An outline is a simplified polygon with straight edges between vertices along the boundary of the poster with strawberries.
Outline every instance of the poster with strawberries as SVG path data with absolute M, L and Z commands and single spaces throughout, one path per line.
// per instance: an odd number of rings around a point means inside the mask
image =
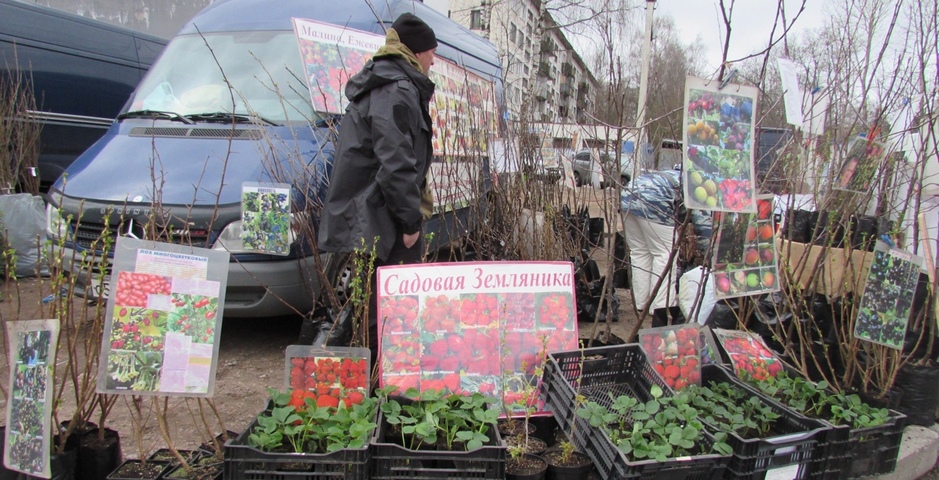
M 24 473 L 31 477 L 51 478 L 50 454 L 53 450 L 53 437 L 58 434 L 52 427 L 54 373 L 56 346 L 59 339 L 60 323 L 58 319 L 14 320 L 4 322 L 9 346 L 7 362 L 10 367 L 8 381 L 9 390 L 5 392 L 6 404 L 3 461 L 6 468 Z
M 768 347 L 760 336 L 754 333 L 736 330 L 714 329 L 714 333 L 731 362 L 736 375 L 741 378 L 751 378 L 757 380 L 764 380 L 770 377 L 775 377 L 777 373 L 783 369 L 782 363 Z
M 680 390 L 689 385 L 700 385 L 701 379 L 702 351 L 707 349 L 698 324 L 686 324 L 682 325 L 644 329 L 638 332 L 640 345 L 645 352 L 650 364 L 656 372 L 665 382 L 668 386 L 676 390 Z
M 468 262 L 384 267 L 378 268 L 379 370 L 381 385 L 398 385 L 402 391 L 410 387 L 458 392 L 481 392 L 493 397 L 510 411 L 519 411 L 537 399 L 536 383 L 547 352 L 577 349 L 578 341 L 573 281 L 573 265 L 569 262 Z
M 106 281 L 109 292 L 97 381 L 97 392 L 207 397 L 213 394 L 224 296 L 228 276 L 229 252 L 122 237 L 117 238 L 111 276 Z
M 758 90 L 754 87 L 730 84 L 722 86 L 721 82 L 692 77 L 688 77 L 685 86 L 685 105 L 683 137 L 685 149 L 683 175 L 684 201 L 688 208 L 714 211 L 737 212 L 756 212 L 756 190 L 754 170 L 754 152 L 756 148 L 754 133 L 754 115 L 757 110 Z
M 285 371 L 287 387 L 291 393 L 291 404 L 298 408 L 304 408 L 305 400 L 310 397 L 319 407 L 337 407 L 341 401 L 347 406 L 360 403 L 368 396 L 370 357 L 372 352 L 367 348 L 333 347 L 316 347 L 300 345 L 289 345 L 286 351 Z
M 735 213 L 721 212 L 714 215 L 712 274 L 715 288 L 715 298 L 720 299 L 779 291 L 779 272 L 776 237 L 776 227 L 773 214 L 773 195 L 764 195 L 757 200 L 757 213 Z
M 489 134 L 498 131 L 496 112 L 500 111 L 495 96 L 495 79 L 477 75 L 460 64 L 438 57 L 428 76 L 437 85 L 429 106 L 433 128 L 432 143 L 434 156 L 445 157 L 446 161 L 432 163 L 429 188 L 433 192 L 435 213 L 468 207 L 477 196 L 477 179 L 481 178 L 480 159 L 489 156 Z M 344 113 L 347 100 L 343 94 L 346 82 L 362 68 L 384 42 L 384 36 L 306 19 L 293 18 L 293 22 L 314 110 L 334 114 Z

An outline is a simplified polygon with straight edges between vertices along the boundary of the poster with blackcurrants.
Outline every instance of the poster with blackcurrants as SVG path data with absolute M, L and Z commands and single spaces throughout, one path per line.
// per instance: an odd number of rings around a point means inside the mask
M 378 269 L 379 371 L 381 385 L 397 385 L 402 392 L 411 386 L 422 390 L 442 390 L 450 392 L 480 392 L 495 398 L 500 407 L 517 412 L 530 406 L 543 411 L 536 387 L 547 352 L 577 350 L 578 338 L 573 280 L 573 265 L 569 262 L 508 262 L 474 262 L 382 267 Z
M 229 264 L 229 252 L 123 237 L 119 237 L 116 243 L 109 288 L 108 299 L 97 381 L 97 391 L 103 393 L 145 394 L 208 397 L 213 395 L 222 316 Z
M 758 90 L 753 87 L 731 84 L 721 87 L 721 82 L 692 77 L 688 77 L 685 84 L 684 147 L 683 183 L 685 203 L 688 208 L 714 211 L 737 212 L 756 212 L 756 190 L 754 170 L 754 152 L 757 145 L 754 136 L 754 115 L 757 110 Z
M 241 240 L 243 249 L 260 253 L 285 256 L 289 255 L 290 235 L 290 184 L 264 184 L 256 182 L 245 182 L 242 186 L 242 229 Z M 219 239 L 223 244 L 225 239 Z
M 714 214 L 712 274 L 715 288 L 715 297 L 719 299 L 766 293 L 779 290 L 778 278 L 779 274 L 772 195 L 762 195 L 757 200 L 757 213 L 741 213 L 719 212 Z
M 914 295 L 924 259 L 907 252 L 891 248 L 886 243 L 878 241 L 875 250 L 857 312 L 854 328 L 854 337 L 896 349 L 902 349 L 913 302 Z
M 9 344 L 8 361 L 10 366 L 8 399 L 5 420 L 5 433 L 3 462 L 8 469 L 17 471 L 36 477 L 51 478 L 50 456 L 54 432 L 51 427 L 53 380 L 56 347 L 60 327 L 58 319 L 11 321 L 5 322 Z

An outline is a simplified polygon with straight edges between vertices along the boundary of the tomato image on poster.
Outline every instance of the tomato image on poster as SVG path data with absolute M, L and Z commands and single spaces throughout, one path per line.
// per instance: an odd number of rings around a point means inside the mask
M 754 115 L 757 110 L 758 91 L 753 87 L 737 85 L 726 85 L 721 88 L 721 82 L 688 77 L 685 86 L 685 112 L 683 124 L 684 167 L 683 171 L 684 201 L 688 208 L 716 211 L 735 212 L 754 212 L 756 193 L 754 169 Z
M 478 262 L 474 263 L 383 267 L 379 269 L 379 299 L 380 381 L 382 385 L 397 385 L 400 392 L 414 386 L 420 390 L 444 390 L 450 392 L 480 392 L 491 396 L 511 410 L 520 410 L 527 404 L 534 404 L 537 395 L 534 386 L 540 377 L 540 368 L 547 351 L 577 349 L 577 340 L 571 263 L 565 262 Z M 454 284 L 464 287 L 419 292 L 403 291 L 395 286 L 398 279 L 432 275 L 447 275 Z M 553 274 L 537 278 L 551 278 L 559 284 L 546 287 L 507 288 L 502 277 L 510 271 L 515 275 L 525 269 L 533 270 L 531 275 Z M 495 280 L 492 288 L 473 287 L 473 278 L 484 278 L 491 274 Z

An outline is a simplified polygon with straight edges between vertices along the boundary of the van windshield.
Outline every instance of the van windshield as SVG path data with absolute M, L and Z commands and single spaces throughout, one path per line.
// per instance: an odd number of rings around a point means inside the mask
M 295 35 L 292 31 L 254 31 L 250 32 L 229 32 L 180 36 L 173 39 L 136 90 L 124 113 L 137 111 L 168 112 L 180 116 L 196 116 L 196 121 L 208 118 L 206 114 L 227 113 L 252 117 L 279 124 L 295 122 L 312 122 L 322 118 L 313 111 L 305 82 Z

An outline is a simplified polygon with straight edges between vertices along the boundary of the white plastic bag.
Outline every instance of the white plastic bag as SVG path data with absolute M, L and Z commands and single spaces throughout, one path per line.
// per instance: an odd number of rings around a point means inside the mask
M 688 323 L 696 322 L 700 324 L 705 324 L 713 309 L 716 302 L 713 283 L 710 279 L 710 274 L 705 271 L 703 267 L 699 266 L 684 273 L 679 279 L 678 302 L 680 308 Z M 699 285 L 704 281 L 704 287 L 699 290 Z

